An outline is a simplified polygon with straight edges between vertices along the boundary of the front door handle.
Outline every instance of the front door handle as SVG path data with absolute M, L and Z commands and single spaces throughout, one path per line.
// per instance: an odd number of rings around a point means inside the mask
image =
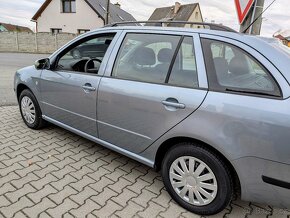
M 165 106 L 174 108 L 179 109 L 184 109 L 186 108 L 185 104 L 180 103 L 176 100 L 174 99 L 176 101 L 171 101 L 171 99 L 168 99 L 163 101 L 162 100 L 162 104 Z
M 86 91 L 96 91 L 96 88 L 91 86 L 93 85 L 90 84 L 90 83 L 87 83 L 81 87 Z

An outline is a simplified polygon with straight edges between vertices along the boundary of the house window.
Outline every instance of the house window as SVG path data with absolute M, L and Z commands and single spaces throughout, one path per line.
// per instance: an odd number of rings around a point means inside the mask
M 198 19 L 199 17 L 199 13 L 197 11 L 195 14 L 195 19 Z
M 76 11 L 76 4 L 75 0 L 62 0 L 62 12 L 65 13 L 75 13 Z
M 78 29 L 78 34 L 82 34 L 90 31 L 89 29 Z
M 62 29 L 58 28 L 51 28 L 51 33 L 54 34 L 58 34 L 62 32 Z

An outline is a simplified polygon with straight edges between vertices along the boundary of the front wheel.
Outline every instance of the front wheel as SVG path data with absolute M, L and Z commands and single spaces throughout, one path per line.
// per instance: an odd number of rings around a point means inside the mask
M 162 163 L 162 175 L 166 189 L 174 200 L 184 208 L 196 214 L 203 215 L 210 215 L 215 214 L 223 210 L 229 203 L 232 197 L 233 191 L 233 184 L 229 170 L 220 158 L 212 152 L 201 146 L 191 143 L 182 143 L 176 145 L 168 151 Z
M 19 99 L 19 106 L 22 118 L 25 123 L 29 128 L 37 130 L 37 129 L 41 129 L 45 124 L 45 122 L 42 118 L 42 115 L 41 110 L 37 101 L 35 97 L 31 91 L 27 89 L 21 92 Z

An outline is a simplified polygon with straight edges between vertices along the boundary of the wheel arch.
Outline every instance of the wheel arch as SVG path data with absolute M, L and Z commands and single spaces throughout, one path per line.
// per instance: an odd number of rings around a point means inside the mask
M 33 93 L 33 91 L 26 85 L 22 83 L 21 83 L 17 85 L 16 92 L 17 99 L 19 102 L 19 98 L 22 92 L 27 89 Z
M 168 150 L 178 143 L 187 142 L 195 143 L 200 145 L 200 146 L 204 147 L 218 155 L 227 166 L 229 168 L 232 178 L 234 181 L 234 188 L 240 193 L 241 193 L 241 189 L 240 180 L 238 175 L 237 172 L 232 164 L 222 153 L 212 146 L 200 140 L 194 138 L 186 137 L 176 137 L 168 139 L 161 144 L 158 149 L 155 158 L 155 168 L 158 172 L 161 168 L 162 162 Z

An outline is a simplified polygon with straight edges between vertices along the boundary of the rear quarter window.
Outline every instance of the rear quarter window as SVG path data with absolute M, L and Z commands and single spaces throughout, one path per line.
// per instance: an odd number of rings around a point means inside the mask
M 210 89 L 215 91 L 230 92 L 259 95 L 264 96 L 281 97 L 281 91 L 276 81 L 268 70 L 251 55 L 234 45 L 225 42 L 206 39 L 202 39 L 202 42 L 209 81 Z

